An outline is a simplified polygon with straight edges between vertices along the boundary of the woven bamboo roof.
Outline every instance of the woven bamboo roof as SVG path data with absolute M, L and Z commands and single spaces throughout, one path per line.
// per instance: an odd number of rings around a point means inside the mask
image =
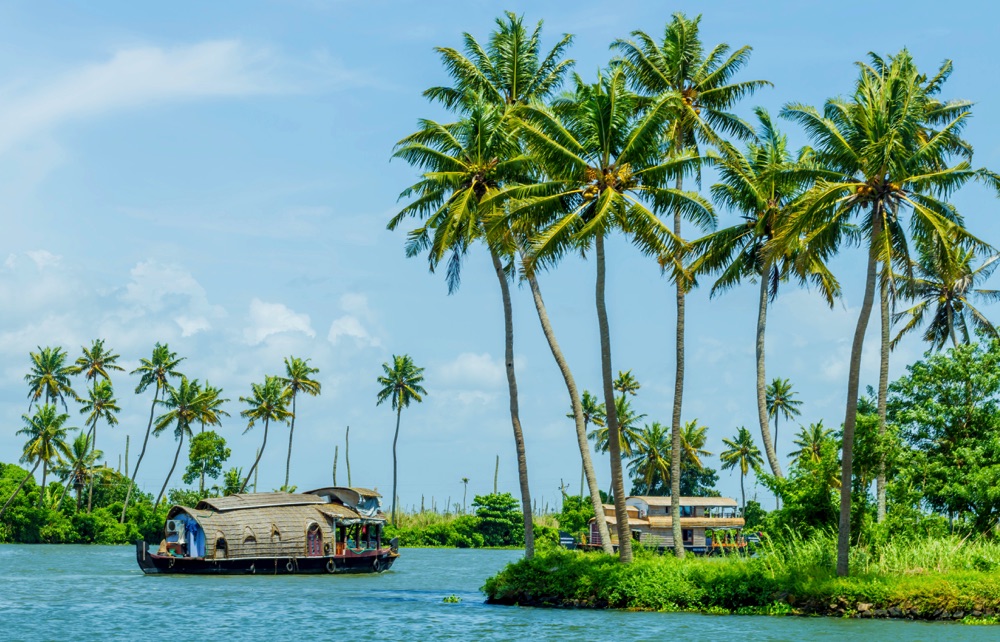
M 210 509 L 222 512 L 231 510 L 283 506 L 325 504 L 326 500 L 318 495 L 308 494 L 296 494 L 277 492 L 271 493 L 253 493 L 239 494 L 216 498 L 208 498 L 201 500 L 195 508 L 200 509 Z

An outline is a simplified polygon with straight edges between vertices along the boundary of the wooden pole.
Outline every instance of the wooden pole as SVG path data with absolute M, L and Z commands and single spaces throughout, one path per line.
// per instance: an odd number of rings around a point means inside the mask
M 129 447 L 130 443 L 128 434 L 126 437 L 126 441 L 124 461 L 125 471 L 125 477 L 129 477 L 129 466 L 128 461 Z
M 494 496 L 498 492 L 497 487 L 498 487 L 497 480 L 498 482 L 499 460 L 499 454 L 497 454 L 496 457 L 495 472 L 494 477 L 493 492 Z
M 337 467 L 339 450 L 339 446 L 335 446 L 335 450 L 333 464 L 333 485 L 337 487 Z
M 347 474 L 348 486 L 351 487 L 352 486 L 351 475 L 351 470 L 349 460 L 349 432 L 350 428 L 348 424 L 346 431 L 345 438 L 345 459 L 347 470 Z

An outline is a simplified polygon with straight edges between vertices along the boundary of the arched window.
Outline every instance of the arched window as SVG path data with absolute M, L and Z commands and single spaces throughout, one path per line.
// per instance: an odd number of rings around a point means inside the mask
M 251 528 L 248 525 L 244 530 L 243 545 L 256 545 L 257 541 L 255 534 Z
M 323 556 L 323 543 L 322 532 L 318 523 L 312 521 L 307 528 L 306 539 L 307 547 L 306 552 L 307 556 Z
M 228 555 L 228 545 L 223 533 L 217 531 L 215 545 L 214 558 L 219 559 L 225 559 Z
M 279 529 L 277 525 L 272 523 L 271 528 L 271 537 L 272 541 L 279 542 L 281 541 L 281 534 Z

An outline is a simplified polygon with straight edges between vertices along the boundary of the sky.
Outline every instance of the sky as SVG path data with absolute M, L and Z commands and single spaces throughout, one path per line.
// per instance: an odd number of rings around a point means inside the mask
M 406 507 L 461 502 L 467 476 L 469 498 L 492 490 L 495 458 L 499 456 L 499 488 L 517 494 L 517 473 L 503 365 L 503 324 L 499 288 L 486 253 L 473 250 L 465 261 L 460 289 L 449 297 L 443 274 L 428 273 L 426 259 L 404 257 L 404 232 L 387 232 L 386 221 L 404 205 L 397 195 L 419 177 L 415 169 L 390 157 L 395 143 L 416 129 L 418 118 L 449 119 L 422 91 L 449 82 L 434 47 L 461 47 L 463 31 L 485 41 L 497 16 L 507 9 L 544 24 L 544 47 L 571 32 L 576 72 L 589 79 L 610 59 L 609 43 L 639 28 L 659 37 L 672 12 L 701 13 L 703 42 L 754 47 L 742 77 L 775 83 L 738 106 L 747 118 L 756 104 L 776 113 L 787 101 L 813 104 L 847 93 L 868 50 L 888 55 L 906 46 L 928 72 L 948 57 L 956 66 L 943 95 L 977 102 L 968 130 L 977 165 L 1000 170 L 1000 94 L 988 56 L 996 36 L 996 10 L 986 4 L 942 17 L 938 2 L 618 2 L 350 2 L 318 0 L 200 3 L 64 2 L 33 0 L 0 5 L 0 461 L 17 461 L 30 350 L 62 345 L 74 359 L 95 338 L 104 338 L 129 372 L 161 341 L 184 358 L 182 373 L 223 388 L 230 416 L 219 430 L 233 448 L 230 464 L 248 470 L 264 435 L 259 424 L 248 431 L 239 399 L 267 374 L 282 374 L 285 356 L 307 358 L 320 370 L 321 396 L 299 399 L 290 482 L 301 490 L 331 484 L 335 446 L 339 448 L 338 482 L 346 484 L 345 429 L 350 429 L 351 482 L 391 493 L 394 412 L 375 403 L 381 364 L 404 352 L 425 369 L 426 399 L 403 411 L 399 441 L 399 496 Z M 769 311 L 767 377 L 789 378 L 802 403 L 799 420 L 781 426 L 777 449 L 786 466 L 798 424 L 842 424 L 848 359 L 863 286 L 864 254 L 848 248 L 832 264 L 844 294 L 831 310 L 817 293 L 787 285 Z M 688 297 L 687 368 L 683 417 L 708 426 L 707 464 L 718 469 L 722 440 L 746 425 L 758 439 L 754 390 L 755 287 L 750 284 L 710 300 L 707 283 Z M 608 301 L 615 371 L 630 369 L 643 386 L 632 405 L 649 420 L 669 424 L 673 393 L 673 290 L 655 263 L 616 237 L 608 245 Z M 514 290 L 515 358 L 531 488 L 540 508 L 558 506 L 561 483 L 579 493 L 580 461 L 566 390 L 545 342 L 526 286 Z M 601 390 L 593 262 L 572 257 L 539 278 L 553 325 L 581 389 Z M 112 377 L 122 410 L 118 427 L 99 426 L 97 446 L 116 468 L 129 434 L 133 467 L 149 414 L 152 392 L 135 394 L 136 377 L 120 373 Z M 973 233 L 998 244 L 997 201 L 986 189 L 969 185 L 954 197 Z M 136 480 L 146 492 L 158 492 L 173 458 L 176 443 L 168 433 L 153 440 Z M 274 490 L 283 483 L 288 429 L 272 425 L 261 463 L 258 489 Z M 862 386 L 877 382 L 877 318 L 872 318 L 862 364 Z M 890 373 L 897 378 L 926 348 L 915 335 L 895 350 Z M 720 471 L 719 491 L 739 497 L 738 476 Z M 607 456 L 595 456 L 600 486 L 611 483 Z M 801 131 L 783 121 L 793 148 L 807 143 Z M 736 221 L 734 214 L 719 210 L 720 226 Z M 768 493 L 749 480 L 748 495 Z M 84 421 L 71 407 L 75 427 Z

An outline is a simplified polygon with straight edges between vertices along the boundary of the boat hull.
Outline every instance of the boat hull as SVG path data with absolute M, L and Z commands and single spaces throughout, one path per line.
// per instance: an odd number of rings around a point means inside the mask
M 146 574 L 247 575 L 332 574 L 380 573 L 389 570 L 399 554 L 388 548 L 356 554 L 352 553 L 341 556 L 237 558 L 213 559 L 176 557 L 151 553 L 145 541 L 139 539 L 136 543 L 136 554 L 139 567 Z

